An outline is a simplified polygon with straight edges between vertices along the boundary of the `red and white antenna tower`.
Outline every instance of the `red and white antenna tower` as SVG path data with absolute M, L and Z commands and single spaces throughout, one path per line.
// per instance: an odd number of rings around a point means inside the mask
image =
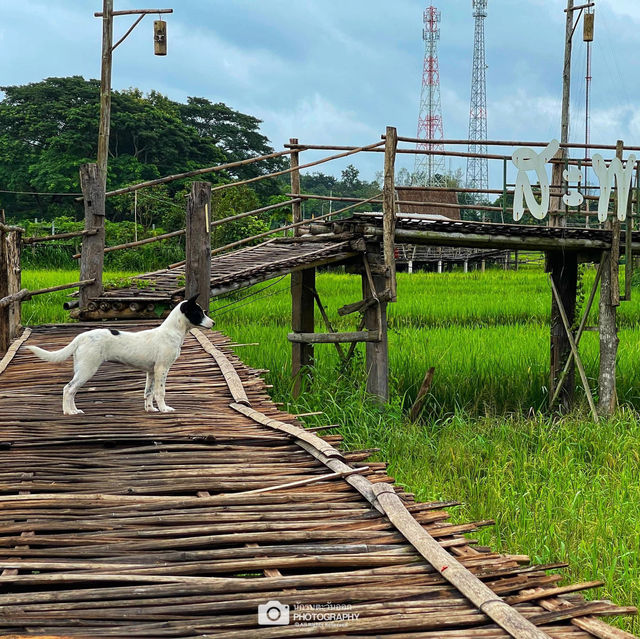
M 441 18 L 441 13 L 433 6 L 428 6 L 423 13 L 423 38 L 425 45 L 420 106 L 418 121 L 417 137 L 426 141 L 417 143 L 416 150 L 426 150 L 432 153 L 416 155 L 414 170 L 414 183 L 432 186 L 444 186 L 446 182 L 444 156 L 433 152 L 444 151 L 440 91 L 439 67 L 437 49 L 437 44 L 440 37 L 439 25 Z

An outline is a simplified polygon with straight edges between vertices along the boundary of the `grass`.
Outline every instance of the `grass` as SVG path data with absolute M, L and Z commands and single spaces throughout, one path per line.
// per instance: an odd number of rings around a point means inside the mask
M 212 303 L 218 328 L 239 343 L 259 342 L 260 346 L 238 348 L 239 355 L 251 366 L 271 369 L 267 376 L 274 400 L 285 402 L 292 413 L 324 410 L 324 415 L 306 419 L 310 425 L 340 423 L 347 448 L 381 447 L 378 458 L 389 462 L 389 472 L 421 500 L 457 499 L 464 503 L 451 511 L 454 521 L 495 519 L 496 524 L 475 534 L 480 542 L 500 551 L 529 554 L 536 563 L 568 561 L 567 581 L 605 580 L 605 586 L 593 594 L 626 605 L 640 603 L 640 415 L 640 382 L 637 364 L 640 333 L 635 321 L 640 309 L 639 294 L 620 307 L 619 395 L 624 406 L 614 418 L 594 425 L 583 402 L 572 414 L 556 419 L 545 412 L 548 393 L 550 288 L 545 274 L 539 268 L 513 272 L 460 273 L 399 275 L 397 304 L 389 305 L 391 387 L 393 400 L 381 409 L 363 393 L 364 377 L 361 352 L 351 367 L 343 368 L 332 345 L 316 346 L 315 378 L 298 401 L 291 401 L 289 328 L 291 311 L 287 278 L 257 287 L 261 292 L 244 300 L 245 293 Z M 359 279 L 353 276 L 324 273 L 318 276 L 318 290 L 337 330 L 354 330 L 358 317 L 339 318 L 336 308 L 360 298 Z M 68 294 L 64 292 L 24 304 L 26 323 L 66 321 L 66 313 L 58 309 Z M 435 380 L 421 419 L 411 424 L 406 416 L 427 367 L 436 366 Z M 580 346 L 592 389 L 597 386 L 597 334 L 586 333 Z M 75 272 L 24 273 L 23 285 L 34 288 L 78 279 Z M 614 622 L 628 631 L 640 632 L 639 621 L 623 618 Z M 583 272 L 585 297 L 594 278 L 594 270 Z M 132 274 L 121 273 L 107 276 L 113 280 Z

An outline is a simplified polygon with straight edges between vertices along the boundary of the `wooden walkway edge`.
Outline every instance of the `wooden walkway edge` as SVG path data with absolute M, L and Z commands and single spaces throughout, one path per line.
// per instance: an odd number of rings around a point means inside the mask
M 234 639 L 281 637 L 500 637 L 625 639 L 633 636 L 598 620 L 599 616 L 635 613 L 606 601 L 587 602 L 577 593 L 598 583 L 558 587 L 559 573 L 548 574 L 549 566 L 529 566 L 526 556 L 494 554 L 463 535 L 488 522 L 451 525 L 443 502 L 420 504 L 394 484 L 384 464 L 367 462 L 368 451 L 340 451 L 340 435 L 319 436 L 273 405 L 259 375 L 235 357 L 223 335 L 193 330 L 169 376 L 167 398 L 176 414 L 143 413 L 143 374 L 107 363 L 76 399 L 85 414 L 66 418 L 61 413 L 61 389 L 70 376 L 71 363 L 50 366 L 20 347 L 27 339 L 46 348 L 59 348 L 87 325 L 41 326 L 21 336 L 0 374 L 0 637 L 213 637 Z M 274 600 L 287 607 L 288 624 L 261 624 L 260 609 Z

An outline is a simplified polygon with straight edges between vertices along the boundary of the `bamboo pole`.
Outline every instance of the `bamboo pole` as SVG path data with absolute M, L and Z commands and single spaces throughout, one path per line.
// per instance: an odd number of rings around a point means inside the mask
M 80 231 L 61 233 L 47 236 L 25 237 L 21 240 L 23 244 L 32 244 L 45 242 L 82 236 L 94 235 L 98 232 L 94 229 L 85 229 Z
M 15 302 L 25 300 L 31 299 L 31 297 L 39 295 L 72 288 L 76 288 L 90 285 L 94 283 L 95 279 L 88 279 L 75 282 L 31 291 L 25 288 L 14 294 L 0 299 L 0 307 L 6 306 Z
M 164 177 L 115 190 L 107 193 L 107 197 L 129 193 L 144 188 L 205 174 L 237 167 L 290 154 L 290 149 L 258 157 L 196 170 Z M 365 151 L 384 145 L 384 141 L 361 147 L 355 147 L 345 152 L 317 160 L 300 166 L 299 169 L 304 169 L 337 159 L 343 158 L 358 152 Z M 289 168 L 284 170 L 251 178 L 246 180 L 220 185 L 211 190 L 218 190 L 242 185 L 264 179 L 271 178 L 290 173 L 293 169 Z
M 344 478 L 351 475 L 364 473 L 369 470 L 369 466 L 364 466 L 346 471 L 328 473 L 313 477 L 283 484 L 236 493 L 241 495 L 252 494 L 257 494 L 303 486 L 338 478 Z
M 180 230 L 171 232 L 140 240 L 123 244 L 106 247 L 102 250 L 104 254 L 115 251 L 124 249 L 133 248 L 143 245 L 187 234 L 185 228 Z M 81 253 L 77 253 L 72 256 L 73 259 L 77 259 L 81 257 Z

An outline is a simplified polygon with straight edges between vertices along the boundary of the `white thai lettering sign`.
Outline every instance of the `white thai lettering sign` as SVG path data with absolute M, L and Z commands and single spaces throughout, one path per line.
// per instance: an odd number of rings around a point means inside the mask
M 522 217 L 526 207 L 535 219 L 543 219 L 549 211 L 550 193 L 550 183 L 546 165 L 559 149 L 559 142 L 555 138 L 539 153 L 528 147 L 517 148 L 512 155 L 512 160 L 518 171 L 515 184 L 513 208 L 513 219 L 518 222 Z M 598 219 L 602 222 L 606 220 L 611 193 L 615 181 L 618 193 L 616 214 L 619 220 L 625 221 L 632 176 L 637 156 L 631 154 L 625 164 L 618 158 L 614 158 L 608 165 L 600 154 L 593 154 L 593 169 L 599 181 L 600 191 L 598 202 Z M 577 186 L 568 188 L 562 199 L 567 206 L 580 206 L 584 200 L 583 195 L 578 191 Z M 571 165 L 568 169 L 563 171 L 563 179 L 568 184 L 581 182 L 583 176 L 578 167 Z M 535 171 L 540 189 L 540 202 L 536 198 L 528 175 L 529 171 Z

